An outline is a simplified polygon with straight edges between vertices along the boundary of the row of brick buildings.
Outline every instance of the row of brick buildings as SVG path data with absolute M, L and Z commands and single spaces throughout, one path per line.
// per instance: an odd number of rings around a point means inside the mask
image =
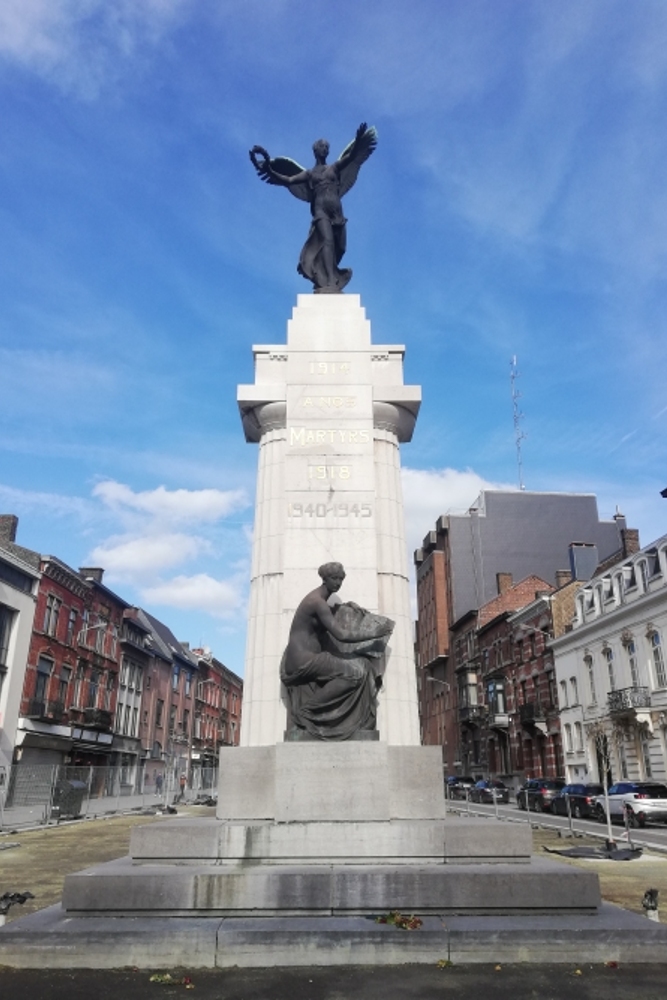
M 606 522 L 599 519 L 594 495 L 484 492 L 469 512 L 440 518 L 415 555 L 418 607 L 416 644 L 419 698 L 423 742 L 442 746 L 444 774 L 500 777 L 513 787 L 532 776 L 554 777 L 566 775 L 566 754 L 562 741 L 560 712 L 563 700 L 551 641 L 571 630 L 578 590 L 600 569 L 630 556 L 639 549 L 638 532 L 628 529 L 621 514 Z
M 43 556 L 16 543 L 18 520 L 12 514 L 0 516 L 0 769 L 13 763 L 64 764 L 111 767 L 120 774 L 121 786 L 136 789 L 160 783 L 167 772 L 186 773 L 191 781 L 197 769 L 215 766 L 219 746 L 238 744 L 243 686 L 241 679 L 205 649 L 193 649 L 176 638 L 168 627 L 146 611 L 130 604 L 105 585 L 102 568 L 73 569 L 54 556 Z

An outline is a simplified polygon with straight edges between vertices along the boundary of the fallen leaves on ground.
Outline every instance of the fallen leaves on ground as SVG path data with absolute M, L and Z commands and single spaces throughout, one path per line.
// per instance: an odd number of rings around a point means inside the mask
M 165 985 L 183 985 L 187 989 L 193 989 L 194 985 L 189 977 L 185 976 L 178 978 L 173 976 L 169 973 L 156 973 L 151 975 L 149 981 L 152 982 Z
M 414 915 L 406 915 L 402 914 L 398 911 L 390 911 L 389 913 L 376 917 L 376 922 L 382 924 L 389 924 L 407 930 L 415 930 L 420 928 L 423 922 L 420 918 Z

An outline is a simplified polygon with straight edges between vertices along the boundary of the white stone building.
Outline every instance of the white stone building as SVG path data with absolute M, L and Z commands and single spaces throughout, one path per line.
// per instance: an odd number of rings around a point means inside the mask
M 557 680 L 567 781 L 583 780 L 601 781 L 605 757 L 611 780 L 667 780 L 667 534 L 653 543 L 597 575 L 579 589 L 575 598 L 575 615 L 570 632 L 552 642 Z
M 35 611 L 36 595 L 40 573 L 17 556 L 0 546 L 0 799 L 5 792 L 4 785 L 12 763 L 21 698 Z

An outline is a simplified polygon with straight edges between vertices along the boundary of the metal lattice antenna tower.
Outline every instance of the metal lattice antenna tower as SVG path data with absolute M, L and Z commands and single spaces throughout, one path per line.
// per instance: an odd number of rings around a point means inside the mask
M 519 407 L 519 400 L 521 395 L 516 386 L 516 381 L 520 375 L 517 366 L 517 357 L 515 354 L 510 361 L 510 374 L 511 392 L 513 407 L 513 421 L 514 427 L 517 458 L 518 480 L 519 489 L 524 491 L 522 453 L 521 443 L 526 437 L 521 426 L 523 415 Z

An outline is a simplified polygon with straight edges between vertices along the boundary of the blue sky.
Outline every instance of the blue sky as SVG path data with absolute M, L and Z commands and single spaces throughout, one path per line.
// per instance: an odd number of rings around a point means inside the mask
M 0 509 L 20 515 L 20 542 L 73 564 L 105 565 L 109 585 L 163 619 L 182 639 L 206 644 L 233 669 L 241 672 L 257 451 L 244 442 L 235 402 L 236 385 L 253 381 L 251 344 L 281 341 L 297 293 L 310 290 L 295 268 L 308 223 L 307 208 L 284 191 L 259 184 L 246 155 L 255 142 L 310 166 L 310 144 L 324 134 L 341 151 L 362 120 L 379 128 L 379 146 L 347 198 L 349 291 L 361 294 L 377 342 L 407 344 L 406 381 L 423 384 L 424 401 L 414 440 L 403 452 L 409 544 L 413 549 L 441 512 L 468 507 L 484 484 L 517 486 L 508 362 L 517 354 L 522 395 L 524 480 L 528 489 L 596 492 L 604 517 L 619 507 L 646 543 L 665 532 L 667 471 L 667 5 L 663 0 L 389 0 L 385 2 L 266 0 L 1 0 L 0 25 Z

